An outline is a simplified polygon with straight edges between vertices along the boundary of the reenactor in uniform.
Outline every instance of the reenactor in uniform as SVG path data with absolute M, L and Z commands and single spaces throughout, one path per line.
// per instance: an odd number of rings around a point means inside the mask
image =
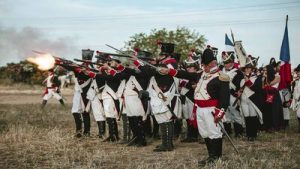
M 96 79 L 98 81 L 97 79 L 104 79 L 106 83 L 105 84 L 102 93 L 103 106 L 107 124 L 108 124 L 109 132 L 109 136 L 103 141 L 108 142 L 115 142 L 119 140 L 119 136 L 117 123 L 117 119 L 119 119 L 121 111 L 120 101 L 121 95 L 125 87 L 125 81 L 121 81 L 124 79 L 123 74 L 117 72 L 117 66 L 120 62 L 120 60 L 111 56 L 108 56 L 107 60 L 109 60 L 109 66 L 107 65 L 102 66 L 100 70 L 98 71 L 105 71 L 101 73 L 97 73 L 90 71 L 86 73 L 90 76 L 90 77 Z
M 76 132 L 75 137 L 82 137 L 82 133 L 84 136 L 90 137 L 90 117 L 89 112 L 85 111 L 87 105 L 89 101 L 87 98 L 87 93 L 91 85 L 92 79 L 83 72 L 81 68 L 76 65 L 69 64 L 57 63 L 65 68 L 70 71 L 73 71 L 76 79 L 75 81 L 74 94 L 73 99 L 72 112 L 75 122 L 76 128 Z M 89 49 L 83 49 L 82 52 L 82 60 L 91 61 L 94 53 L 94 51 Z M 87 62 L 83 62 L 82 66 L 88 69 L 89 64 Z M 83 134 L 82 132 L 82 120 L 83 122 L 84 126 Z
M 200 134 L 204 139 L 206 144 L 209 156 L 208 158 L 199 162 L 199 167 L 213 162 L 222 156 L 222 138 L 223 134 L 221 130 L 221 121 L 229 104 L 230 93 L 229 92 L 229 82 L 230 78 L 225 74 L 219 71 L 214 53 L 210 48 L 204 50 L 201 60 L 201 64 L 203 65 L 203 72 L 199 73 L 189 73 L 185 71 L 173 69 L 163 69 L 160 71 L 164 74 L 167 73 L 172 76 L 175 76 L 179 78 L 186 79 L 194 81 L 198 81 L 196 88 L 195 87 L 194 99 L 196 107 L 198 129 Z
M 96 78 L 98 79 L 93 79 L 91 86 L 87 93 L 87 97 L 89 100 L 86 110 L 87 112 L 91 108 L 92 111 L 95 119 L 97 123 L 98 129 L 98 137 L 102 139 L 104 137 L 105 133 L 105 127 L 106 129 L 105 120 L 105 115 L 102 103 L 102 99 L 101 95 L 105 84 L 105 80 L 102 78 Z M 98 65 L 99 64 L 105 64 L 106 62 L 106 56 L 104 56 L 98 51 L 96 51 L 96 56 Z M 102 73 L 101 71 L 98 73 Z
M 187 125 L 187 134 L 185 139 L 181 140 L 181 142 L 197 142 L 199 133 L 196 121 L 196 115 L 194 111 L 193 113 L 194 107 L 194 91 L 198 81 L 193 81 L 184 79 L 180 79 L 180 85 L 179 83 L 180 91 L 180 100 L 181 98 L 182 107 L 183 119 L 186 119 Z M 197 56 L 195 52 L 191 51 L 189 54 L 188 58 L 184 61 L 184 67 L 188 73 L 195 73 L 199 71 L 200 67 L 199 63 L 201 59 Z
M 263 100 L 262 97 L 263 92 L 262 89 L 262 79 L 261 77 L 256 75 L 255 72 L 257 61 L 257 59 L 251 56 L 250 55 L 247 59 L 246 65 L 242 68 L 242 70 L 244 74 L 244 78 L 241 82 L 241 88 L 242 92 L 240 102 L 241 109 L 240 109 L 245 118 L 246 131 L 246 135 L 249 141 L 253 141 L 256 139 L 259 126 L 259 122 L 262 123 L 262 110 L 261 112 Z
M 130 129 L 132 130 L 133 136 L 128 145 L 135 145 L 139 147 L 146 146 L 145 134 L 144 127 L 144 121 L 147 117 L 148 104 L 149 100 L 149 93 L 146 91 L 149 83 L 150 78 L 146 76 L 140 71 L 128 67 L 124 67 L 121 63 L 118 67 L 119 72 L 122 72 L 131 75 L 127 79 L 126 84 L 123 95 L 124 97 L 124 109 L 128 118 L 129 122 Z M 152 54 L 150 52 L 142 51 L 138 49 L 135 49 L 137 57 L 141 57 L 144 59 L 151 59 Z
M 230 123 L 233 123 L 235 135 L 235 137 L 240 137 L 242 134 L 244 129 L 243 127 L 244 121 L 244 117 L 240 114 L 239 109 L 237 102 L 241 94 L 240 85 L 241 81 L 244 77 L 243 73 L 237 68 L 234 65 L 234 61 L 235 57 L 234 56 L 234 52 L 232 51 L 227 52 L 223 51 L 222 54 L 223 64 L 224 66 L 221 71 L 226 74 L 230 77 L 230 81 L 229 85 L 230 89 L 230 104 L 225 114 L 224 121 L 223 120 L 224 127 L 228 134 L 232 133 L 231 125 L 233 125 Z
M 51 70 L 48 70 L 48 76 L 44 81 L 43 83 L 46 83 L 46 89 L 44 93 L 42 105 L 42 107 L 44 107 L 49 99 L 53 96 L 54 97 L 62 104 L 60 105 L 64 105 L 64 102 L 62 97 L 59 91 L 60 84 L 58 78 L 58 77 L 55 73 L 53 69 L 49 69 Z
M 154 116 L 159 125 L 161 133 L 162 144 L 157 146 L 154 150 L 155 152 L 166 151 L 172 151 L 174 148 L 173 142 L 174 130 L 174 124 L 173 119 L 176 118 L 176 113 L 180 113 L 180 104 L 181 106 L 180 100 L 177 95 L 178 95 L 178 78 L 177 83 L 175 78 L 159 73 L 157 70 L 145 65 L 138 60 L 135 60 L 134 63 L 142 72 L 146 76 L 150 78 L 150 82 L 148 87 L 148 91 L 151 99 L 150 100 L 151 109 Z M 174 53 L 174 49 L 175 45 L 170 43 L 159 43 L 159 45 L 161 52 L 158 58 L 157 63 L 158 61 L 158 66 L 168 68 L 172 68 L 177 69 L 177 64 L 175 59 L 171 58 L 173 53 Z M 138 59 L 136 58 L 132 57 L 134 59 Z

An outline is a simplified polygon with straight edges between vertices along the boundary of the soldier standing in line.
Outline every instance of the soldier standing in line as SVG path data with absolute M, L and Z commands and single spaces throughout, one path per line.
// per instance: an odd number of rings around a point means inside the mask
M 151 109 L 154 116 L 159 125 L 161 133 L 162 144 L 157 146 L 154 150 L 155 152 L 168 151 L 172 151 L 174 148 L 173 142 L 174 130 L 174 124 L 173 120 L 180 111 L 180 107 L 181 105 L 180 100 L 177 95 L 178 93 L 178 78 L 177 80 L 170 76 L 161 74 L 155 69 L 146 66 L 135 57 L 133 55 L 134 63 L 142 72 L 146 76 L 151 78 L 148 88 L 148 91 L 151 99 L 150 100 Z M 158 66 L 168 68 L 177 68 L 176 60 L 172 56 L 174 49 L 175 45 L 170 43 L 159 43 L 159 45 L 161 52 L 157 60 Z
M 234 56 L 234 52 L 232 51 L 227 52 L 223 51 L 222 53 L 222 57 L 224 66 L 221 71 L 226 74 L 230 77 L 230 81 L 229 85 L 230 89 L 230 104 L 225 114 L 224 121 L 223 120 L 224 127 L 228 134 L 232 133 L 231 124 L 233 122 L 235 137 L 239 137 L 242 136 L 244 128 L 243 129 L 244 119 L 243 115 L 241 115 L 239 111 L 239 107 L 237 103 L 238 99 L 241 95 L 240 86 L 241 81 L 244 77 L 243 73 L 237 68 L 234 65 L 234 61 L 235 57 Z
M 89 101 L 87 98 L 87 91 L 89 90 L 92 80 L 89 76 L 86 75 L 78 65 L 66 64 L 64 64 L 59 61 L 56 61 L 59 63 L 55 63 L 62 66 L 68 70 L 73 71 L 76 79 L 75 81 L 73 101 L 72 109 L 72 113 L 75 121 L 76 128 L 76 132 L 75 137 L 82 137 L 82 133 L 84 136 L 89 137 L 90 135 L 90 117 L 89 112 L 86 112 L 85 109 Z M 82 52 L 82 60 L 91 61 L 93 56 L 94 51 L 89 49 L 83 49 Z M 88 68 L 89 64 L 85 62 L 81 65 L 86 68 L 84 69 L 90 69 Z M 84 129 L 83 134 L 82 131 L 82 120 L 84 125 Z
M 230 93 L 229 90 L 229 82 L 230 78 L 225 74 L 219 71 L 216 59 L 213 52 L 210 48 L 205 49 L 201 58 L 201 63 L 203 67 L 203 72 L 199 73 L 190 73 L 185 71 L 173 69 L 161 69 L 160 72 L 164 74 L 168 74 L 171 76 L 175 76 L 179 78 L 186 79 L 194 81 L 198 81 L 197 86 L 195 89 L 194 97 L 195 101 L 197 117 L 197 122 L 198 128 L 200 135 L 204 138 L 208 152 L 209 157 L 204 160 L 198 162 L 199 166 L 203 166 L 207 164 L 212 163 L 218 159 L 222 156 L 222 138 L 223 134 L 220 127 L 221 123 L 219 123 L 222 119 L 229 104 Z

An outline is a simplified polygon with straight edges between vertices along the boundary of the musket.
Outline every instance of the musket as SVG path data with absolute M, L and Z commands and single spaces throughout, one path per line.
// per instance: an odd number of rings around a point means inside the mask
M 130 58 L 132 57 L 128 55 L 124 55 L 126 54 L 122 51 L 110 45 L 106 44 L 106 46 L 107 46 L 123 54 L 122 55 L 121 57 L 130 57 Z M 151 64 L 150 64 L 147 62 L 143 60 L 141 60 L 141 62 L 157 70 L 159 70 L 159 68 Z M 121 55 L 119 54 L 115 55 L 112 56 L 114 56 Z M 142 57 L 138 57 L 136 58 L 140 58 Z
M 102 66 L 104 65 L 99 63 L 89 61 L 87 60 L 74 59 L 74 61 L 82 62 L 95 65 Z

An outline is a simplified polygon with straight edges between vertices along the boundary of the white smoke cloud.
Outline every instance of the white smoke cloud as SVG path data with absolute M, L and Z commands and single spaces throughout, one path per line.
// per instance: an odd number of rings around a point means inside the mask
M 20 30 L 17 30 L 13 28 L 8 28 L 0 26 L 0 65 L 2 66 L 9 62 L 17 62 L 24 59 L 29 56 L 33 54 L 31 50 L 35 50 L 47 52 L 60 56 L 66 56 L 74 54 L 74 49 L 76 49 L 75 44 L 76 39 L 72 37 L 63 37 L 56 39 L 51 39 L 43 32 L 37 28 L 30 27 L 26 27 Z

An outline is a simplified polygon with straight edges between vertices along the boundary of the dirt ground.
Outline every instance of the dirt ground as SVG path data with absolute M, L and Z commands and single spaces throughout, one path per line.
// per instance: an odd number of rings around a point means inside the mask
M 181 143 L 180 141 L 184 136 L 184 132 L 181 138 L 174 140 L 175 150 L 170 152 L 154 153 L 153 150 L 156 145 L 160 144 L 160 140 L 147 139 L 148 146 L 140 148 L 127 146 L 114 143 L 105 143 L 97 137 L 97 126 L 92 116 L 91 117 L 92 128 L 91 131 L 92 137 L 78 139 L 73 137 L 74 133 L 74 120 L 70 113 L 72 97 L 72 89 L 67 89 L 62 92 L 66 100 L 67 106 L 63 109 L 54 98 L 49 103 L 43 111 L 40 108 L 42 88 L 21 90 L 10 87 L 0 87 L 0 169 L 17 168 L 79 168 L 123 168 L 129 169 L 134 168 L 163 169 L 174 168 L 183 169 L 198 168 L 197 161 L 207 157 L 207 151 L 204 144 L 194 143 Z M 271 133 L 260 132 L 257 141 L 253 142 L 249 142 L 244 138 L 237 139 L 232 138 L 240 153 L 236 155 L 227 138 L 224 139 L 223 150 L 223 157 L 215 165 L 203 167 L 206 168 L 269 168 L 299 168 L 300 164 L 300 134 L 297 133 L 297 125 L 295 114 L 291 113 L 291 125 L 288 130 Z M 120 135 L 122 136 L 121 122 L 118 122 Z

